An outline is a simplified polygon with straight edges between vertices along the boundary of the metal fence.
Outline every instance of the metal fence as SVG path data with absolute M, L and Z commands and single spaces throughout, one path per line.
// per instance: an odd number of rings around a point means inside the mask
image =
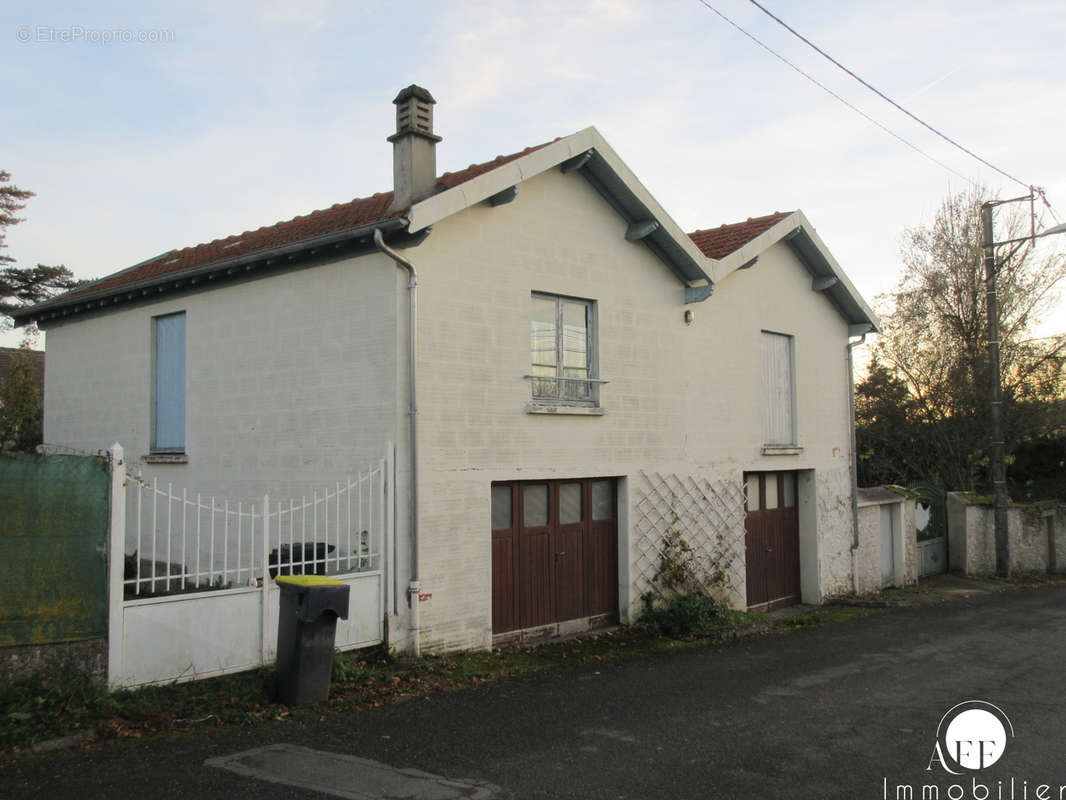
M 126 597 L 258 586 L 268 577 L 293 574 L 342 574 L 381 569 L 386 469 L 384 458 L 367 470 L 298 499 L 272 500 L 268 493 L 258 502 L 237 501 L 174 489 L 173 483 L 161 485 L 158 479 L 144 480 L 141 470 L 127 470 L 128 500 L 124 585 Z
M 384 606 L 394 534 L 394 453 L 392 443 L 385 443 L 385 457 L 363 471 L 300 498 L 240 500 L 177 489 L 171 484 L 145 480 L 137 466 L 125 463 L 121 446 L 111 447 L 108 631 L 108 683 L 114 687 L 189 680 L 254 668 L 273 659 L 277 637 L 280 592 L 273 578 L 285 574 L 329 574 L 350 588 L 348 618 L 337 621 L 335 646 L 341 650 L 378 644 L 384 640 Z

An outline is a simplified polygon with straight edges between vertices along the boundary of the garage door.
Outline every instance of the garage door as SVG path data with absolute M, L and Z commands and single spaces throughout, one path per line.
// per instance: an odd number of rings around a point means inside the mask
M 492 487 L 492 585 L 494 634 L 537 627 L 587 617 L 592 625 L 617 621 L 617 508 L 614 478 L 496 483 Z
M 766 610 L 795 604 L 800 601 L 799 538 L 796 482 L 796 472 L 754 472 L 744 474 L 747 489 L 746 524 L 746 558 L 747 602 L 749 609 Z

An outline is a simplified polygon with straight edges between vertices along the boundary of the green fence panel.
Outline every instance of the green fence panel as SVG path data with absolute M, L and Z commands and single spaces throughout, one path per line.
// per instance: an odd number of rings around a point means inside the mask
M 109 473 L 107 457 L 62 455 L 40 456 L 1 455 L 0 460 L 0 646 L 56 643 L 100 637 L 107 634 L 107 553 L 109 522 Z

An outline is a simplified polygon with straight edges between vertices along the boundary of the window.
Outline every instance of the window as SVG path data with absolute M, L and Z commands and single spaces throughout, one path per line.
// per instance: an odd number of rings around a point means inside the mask
M 531 368 L 532 395 L 536 403 L 593 406 L 598 405 L 598 389 L 595 336 L 595 302 L 591 301 L 541 294 L 533 294 L 531 328 Z
M 794 345 L 792 336 L 763 331 L 761 335 L 762 353 L 762 372 L 764 445 L 773 448 L 787 448 L 796 446 L 794 381 Z
M 185 452 L 186 400 L 186 316 L 184 312 L 153 318 L 154 359 L 153 364 L 153 424 L 152 451 L 158 453 L 181 453 Z

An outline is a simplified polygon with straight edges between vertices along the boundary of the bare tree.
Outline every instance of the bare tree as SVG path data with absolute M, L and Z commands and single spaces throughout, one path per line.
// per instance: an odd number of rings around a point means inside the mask
M 954 489 L 974 489 L 988 459 L 989 379 L 987 349 L 987 321 L 980 211 L 988 192 L 973 189 L 946 199 L 931 225 L 906 230 L 901 248 L 902 274 L 897 287 L 882 299 L 884 331 L 875 350 L 876 359 L 904 381 L 913 399 L 912 412 L 937 459 L 934 478 Z M 1066 334 L 1036 339 L 1032 331 L 1056 298 L 1057 289 L 1066 275 L 1066 259 L 1061 252 L 1039 258 L 1028 244 L 1001 254 L 1002 265 L 998 272 L 999 322 L 1003 395 L 1007 405 L 1007 446 L 1041 430 L 1049 414 L 1063 398 Z M 997 220 L 997 240 L 1022 237 L 1030 231 L 1027 215 L 1003 213 Z

